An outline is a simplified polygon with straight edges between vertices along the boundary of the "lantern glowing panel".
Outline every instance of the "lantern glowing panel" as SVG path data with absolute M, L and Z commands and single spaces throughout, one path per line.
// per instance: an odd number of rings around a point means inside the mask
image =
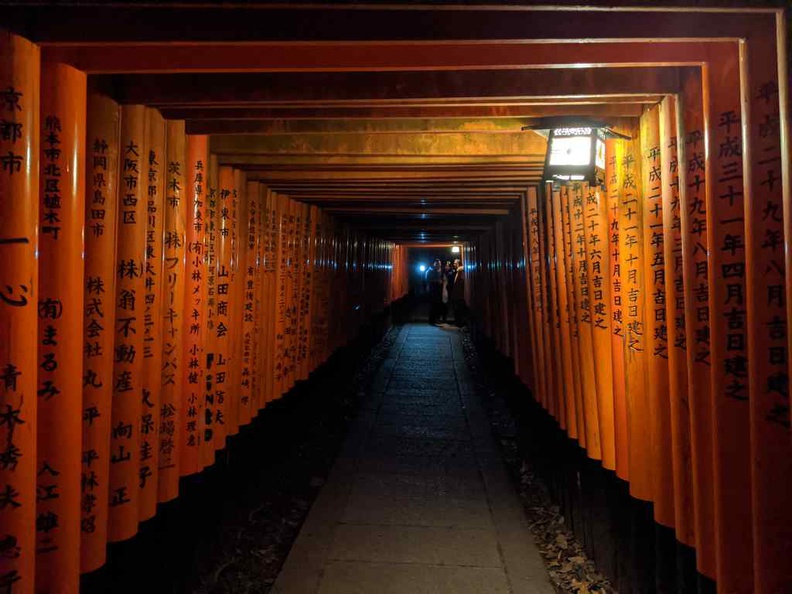
M 548 146 L 543 179 L 548 182 L 562 183 L 569 182 L 586 182 L 592 185 L 602 185 L 604 180 L 605 158 L 605 139 L 614 136 L 620 136 L 601 126 L 589 125 L 585 126 L 550 127 L 541 132 L 548 134 Z M 540 127 L 548 124 L 539 124 Z

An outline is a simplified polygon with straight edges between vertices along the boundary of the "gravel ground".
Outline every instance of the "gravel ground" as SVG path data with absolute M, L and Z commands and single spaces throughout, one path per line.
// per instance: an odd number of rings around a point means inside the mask
M 462 335 L 466 358 L 482 402 L 490 417 L 491 425 L 500 447 L 509 472 L 521 499 L 533 533 L 555 588 L 561 594 L 616 594 L 616 590 L 604 576 L 599 573 L 571 531 L 566 528 L 559 506 L 553 502 L 542 479 L 535 474 L 533 462 L 520 450 L 521 433 L 526 425 L 517 419 L 507 397 L 509 377 L 505 382 L 502 375 L 489 373 L 482 363 L 470 332 L 466 331 Z

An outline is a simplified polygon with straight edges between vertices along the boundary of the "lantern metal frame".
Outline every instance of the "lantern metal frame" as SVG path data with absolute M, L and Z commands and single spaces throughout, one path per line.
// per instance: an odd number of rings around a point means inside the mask
M 604 184 L 605 162 L 605 140 L 612 138 L 630 140 L 629 136 L 615 132 L 602 121 L 585 118 L 550 117 L 537 119 L 534 124 L 522 128 L 522 130 L 533 130 L 547 137 L 548 141 L 542 181 L 558 184 L 587 182 L 592 185 L 600 185 Z M 554 162 L 559 153 L 553 148 L 563 144 L 568 145 L 567 154 L 575 148 L 574 140 L 582 140 L 587 143 L 582 154 L 588 156 L 585 162 L 579 159 L 564 163 Z M 583 145 L 582 141 L 577 143 L 579 149 Z

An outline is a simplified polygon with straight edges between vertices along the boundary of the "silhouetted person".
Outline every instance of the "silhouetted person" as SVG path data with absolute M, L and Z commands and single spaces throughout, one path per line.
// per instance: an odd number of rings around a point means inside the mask
M 440 260 L 436 259 L 433 264 L 432 268 L 428 271 L 426 277 L 431 301 L 429 319 L 429 323 L 433 325 L 437 325 L 438 317 L 441 312 L 444 277 L 442 264 Z
M 454 324 L 462 327 L 465 323 L 466 306 L 465 301 L 465 289 L 464 268 L 458 259 L 454 261 L 453 281 L 451 290 L 449 292 L 449 299 L 454 318 Z
M 442 297 L 440 307 L 440 318 L 443 323 L 447 323 L 447 319 L 449 308 L 451 294 L 454 281 L 455 273 L 451 262 L 447 261 L 443 271 L 443 282 Z

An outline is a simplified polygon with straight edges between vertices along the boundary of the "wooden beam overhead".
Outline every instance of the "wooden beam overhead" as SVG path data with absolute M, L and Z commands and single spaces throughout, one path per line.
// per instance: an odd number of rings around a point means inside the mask
M 347 105 L 359 107 L 386 103 L 410 105 L 447 104 L 457 101 L 465 103 L 487 100 L 508 104 L 521 99 L 586 96 L 594 98 L 635 93 L 661 94 L 677 92 L 681 75 L 693 67 L 660 67 L 648 68 L 626 67 L 593 69 L 573 68 L 551 70 L 533 69 L 509 70 L 323 73 L 177 74 L 105 75 L 92 77 L 95 87 L 106 90 L 122 103 L 142 103 L 157 107 L 178 107 L 188 105 L 221 106 L 225 104 L 240 106 L 290 105 L 294 107 L 331 106 Z
M 535 122 L 536 118 L 527 117 L 517 118 L 481 118 L 451 117 L 450 118 L 370 119 L 352 119 L 293 120 L 285 119 L 253 120 L 248 119 L 232 120 L 191 120 L 187 122 L 187 134 L 212 134 L 216 136 L 235 134 L 262 135 L 315 135 L 338 134 L 383 134 L 383 135 L 420 133 L 425 134 L 491 134 L 520 132 L 521 128 L 528 126 Z M 601 111 L 591 107 L 578 110 L 590 117 L 608 118 L 613 117 L 602 113 L 625 113 L 625 109 Z M 629 114 L 639 114 L 641 105 L 630 105 Z M 563 115 L 556 110 L 553 115 Z
M 305 43 L 293 42 L 153 43 L 142 45 L 138 43 L 77 43 L 66 45 L 45 45 L 42 56 L 45 60 L 66 63 L 92 74 L 192 73 L 213 72 L 323 72 L 511 69 L 529 67 L 556 68 L 584 63 L 587 68 L 650 65 L 679 65 L 700 63 L 708 45 L 728 43 L 721 41 L 698 41 L 668 40 L 654 43 L 627 41 L 611 43 L 535 43 L 494 41 L 482 42 L 345 42 Z
M 248 120 L 255 127 L 255 120 L 306 120 L 343 119 L 348 121 L 357 119 L 378 120 L 397 118 L 425 119 L 448 118 L 498 118 L 543 117 L 553 115 L 583 115 L 595 117 L 638 117 L 644 105 L 657 103 L 662 99 L 662 95 L 626 95 L 595 99 L 565 98 L 521 101 L 510 104 L 486 105 L 482 104 L 405 106 L 401 105 L 381 106 L 314 107 L 296 108 L 290 106 L 252 107 L 222 107 L 190 106 L 161 108 L 161 112 L 166 119 L 188 119 L 188 133 L 196 134 L 207 133 L 234 133 L 235 131 L 210 130 L 207 126 L 220 126 L 236 120 Z M 263 133 L 252 128 L 251 133 Z
M 526 158 L 543 159 L 548 140 L 535 132 L 518 130 L 496 134 L 471 134 L 460 132 L 441 134 L 409 132 L 397 134 L 347 134 L 329 133 L 321 135 L 310 134 L 260 135 L 216 135 L 211 137 L 210 143 L 211 151 L 224 159 L 231 155 L 257 155 L 306 153 L 314 156 L 323 154 L 342 155 L 389 155 L 394 156 L 459 155 L 501 155 L 522 156 Z
M 772 24 L 776 13 L 771 9 L 711 9 L 658 6 L 638 8 L 522 6 L 362 5 L 241 5 L 235 3 L 191 6 L 187 3 L 176 5 L 61 5 L 54 3 L 26 4 L 4 6 L 3 17 L 7 27 L 36 42 L 52 44 L 124 42 L 203 41 L 381 41 L 482 40 L 486 39 L 511 40 L 623 39 L 646 36 L 648 21 L 657 39 L 739 38 Z

